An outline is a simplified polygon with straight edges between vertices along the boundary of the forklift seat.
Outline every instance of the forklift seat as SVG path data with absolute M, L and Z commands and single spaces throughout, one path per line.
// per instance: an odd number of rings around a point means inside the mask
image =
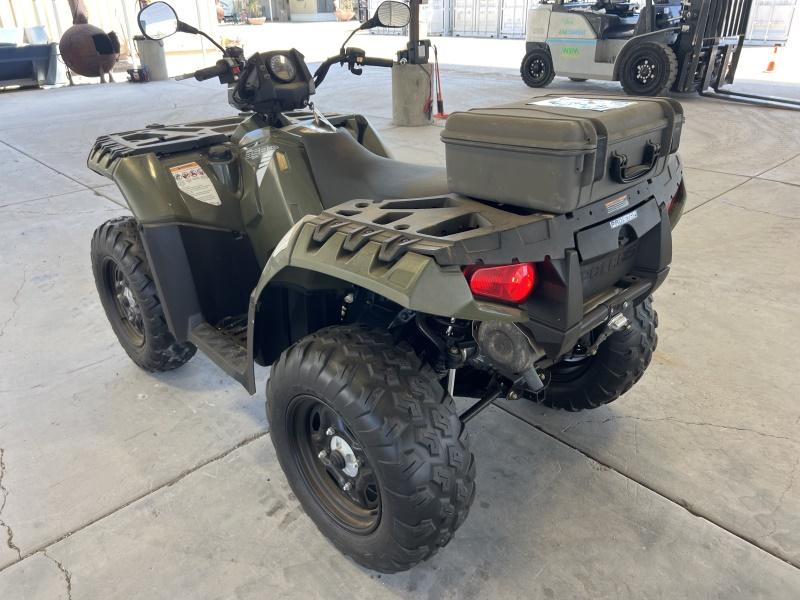
M 620 17 L 616 15 L 611 15 L 607 14 L 603 16 L 601 27 L 601 39 L 625 39 L 633 36 L 638 20 L 638 15 L 634 15 L 629 17 Z

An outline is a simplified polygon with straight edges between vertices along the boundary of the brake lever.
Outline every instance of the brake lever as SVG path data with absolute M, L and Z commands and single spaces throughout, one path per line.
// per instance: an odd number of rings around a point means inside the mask
M 360 76 L 363 72 L 363 68 L 360 66 L 363 62 L 365 55 L 364 50 L 352 47 L 346 49 L 345 53 L 347 58 L 348 68 L 354 75 Z

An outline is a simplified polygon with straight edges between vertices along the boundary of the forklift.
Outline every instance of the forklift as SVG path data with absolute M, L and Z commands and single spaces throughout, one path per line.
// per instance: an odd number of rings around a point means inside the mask
M 640 10 L 637 4 L 621 0 L 598 0 L 594 3 L 564 0 L 545 1 L 528 10 L 526 53 L 521 65 L 522 80 L 531 87 L 545 87 L 558 74 L 576 81 L 591 79 L 619 81 L 627 95 L 662 96 L 670 92 L 697 92 L 702 95 L 735 101 L 800 110 L 800 102 L 789 99 L 740 93 L 720 88 L 733 82 L 744 40 L 753 0 L 647 0 Z

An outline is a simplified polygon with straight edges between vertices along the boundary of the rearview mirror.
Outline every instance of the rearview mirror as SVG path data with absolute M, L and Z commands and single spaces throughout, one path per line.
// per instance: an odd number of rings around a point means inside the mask
M 169 4 L 160 1 L 149 5 L 142 9 L 138 16 L 138 21 L 139 27 L 144 36 L 153 40 L 160 40 L 170 36 L 178 31 L 179 21 L 176 12 Z
M 390 28 L 401 28 L 409 24 L 411 13 L 408 5 L 402 2 L 392 0 L 388 0 L 381 3 L 378 7 L 374 18 L 379 26 Z

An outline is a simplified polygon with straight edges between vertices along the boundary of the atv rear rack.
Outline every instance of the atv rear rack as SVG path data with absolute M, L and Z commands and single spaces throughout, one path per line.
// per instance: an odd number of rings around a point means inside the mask
M 611 218 L 603 207 L 603 199 L 565 214 L 555 214 L 519 209 L 505 205 L 494 205 L 454 194 L 424 198 L 376 201 L 356 200 L 343 203 L 324 211 L 309 221 L 314 227 L 311 242 L 321 246 L 335 233 L 342 232 L 346 237 L 341 250 L 350 253 L 358 252 L 369 240 L 381 245 L 376 259 L 384 263 L 394 263 L 409 251 L 432 257 L 441 267 L 477 264 L 509 264 L 516 261 L 540 261 L 548 257 L 552 260 L 564 259 L 566 249 L 575 247 L 578 233 Z M 663 173 L 626 190 L 630 203 L 629 211 L 648 205 L 654 198 L 662 205 L 675 195 L 679 181 L 665 169 Z

